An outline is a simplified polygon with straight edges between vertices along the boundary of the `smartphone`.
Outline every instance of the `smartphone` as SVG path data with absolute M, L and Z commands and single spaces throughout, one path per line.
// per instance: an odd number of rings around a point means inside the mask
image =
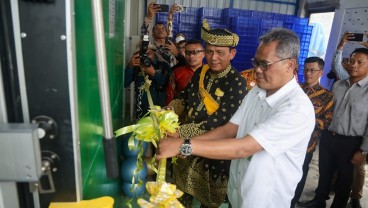
M 362 42 L 363 40 L 364 34 L 362 33 L 350 33 L 353 34 L 353 37 L 348 40 L 350 41 L 355 41 Z
M 171 45 L 171 44 L 168 37 L 166 37 L 165 40 L 165 44 L 167 44 Z
M 160 5 L 160 9 L 162 9 L 158 12 L 169 12 L 169 5 L 165 4 L 154 4 L 156 7 L 156 5 Z

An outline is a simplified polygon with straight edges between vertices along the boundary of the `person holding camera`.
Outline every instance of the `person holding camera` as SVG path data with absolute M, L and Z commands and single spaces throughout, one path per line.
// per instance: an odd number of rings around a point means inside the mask
M 165 26 L 162 22 L 157 22 L 154 26 L 152 30 L 152 36 L 154 40 L 153 43 L 156 47 L 157 48 L 156 52 L 156 56 L 162 61 L 164 61 L 168 63 L 170 67 L 176 66 L 177 62 L 176 56 L 178 55 L 178 51 L 175 45 L 172 41 L 169 40 L 168 36 L 168 32 Z M 143 24 L 141 28 L 141 34 L 142 38 L 145 35 L 149 35 L 149 26 L 152 21 L 155 14 L 155 13 L 160 11 L 161 10 L 161 6 L 152 2 L 148 6 L 147 14 L 144 20 Z
M 352 190 L 350 196 L 351 200 L 350 203 L 352 208 L 361 208 L 360 201 L 362 197 L 365 178 L 366 171 L 365 170 L 364 163 L 359 165 L 354 166 L 354 172 L 352 186 Z M 347 62 L 341 61 L 343 48 L 350 40 L 354 38 L 354 34 L 350 33 L 345 33 L 340 42 L 338 46 L 334 57 L 333 64 L 333 70 L 336 74 L 339 79 L 348 79 L 349 77 L 347 70 L 349 66 L 349 59 L 347 59 Z M 364 45 L 368 42 L 360 42 L 361 45 L 368 47 L 368 45 Z
M 334 83 L 332 90 L 334 97 L 335 107 L 331 124 L 329 126 L 327 131 L 323 131 L 320 141 L 319 156 L 319 178 L 318 185 L 314 199 L 298 204 L 302 207 L 326 207 L 326 200 L 328 199 L 333 175 L 336 170 L 337 178 L 334 186 L 335 195 L 331 207 L 338 207 L 345 208 L 349 199 L 349 193 L 352 199 L 351 204 L 353 208 L 361 207 L 359 200 L 353 198 L 351 191 L 355 186 L 353 180 L 357 180 L 354 174 L 354 168 L 364 166 L 368 151 L 368 128 L 367 124 L 368 116 L 367 106 L 368 100 L 368 48 L 357 48 L 350 54 L 349 61 L 349 65 L 345 71 L 341 66 L 341 55 L 343 47 L 347 41 L 356 40 L 351 33 L 346 33 L 343 37 L 339 45 L 335 56 L 335 60 L 333 69 L 338 77 L 344 78 Z M 336 60 L 336 56 L 340 57 L 340 60 Z
M 133 82 L 135 83 L 136 116 L 137 119 L 139 119 L 147 113 L 149 109 L 149 105 L 146 92 L 143 88 L 143 85 L 145 82 L 144 76 L 148 76 L 148 77 L 151 82 L 150 91 L 154 104 L 162 107 L 165 106 L 166 94 L 166 87 L 171 71 L 170 67 L 167 62 L 159 60 L 155 54 L 156 50 L 157 50 L 155 46 L 144 41 L 143 41 L 139 51 L 135 52 L 129 62 L 125 70 L 124 82 L 124 86 L 127 87 Z

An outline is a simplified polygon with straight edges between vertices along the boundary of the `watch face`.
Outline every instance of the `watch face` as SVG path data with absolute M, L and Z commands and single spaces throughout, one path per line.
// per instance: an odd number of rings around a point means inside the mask
M 185 156 L 188 156 L 192 154 L 192 149 L 191 144 L 184 144 L 182 145 L 180 151 L 181 149 L 181 154 Z

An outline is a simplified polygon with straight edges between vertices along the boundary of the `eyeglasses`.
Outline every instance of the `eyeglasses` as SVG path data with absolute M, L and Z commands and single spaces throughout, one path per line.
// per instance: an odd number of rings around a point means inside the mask
M 253 58 L 251 59 L 253 67 L 256 69 L 258 66 L 262 71 L 266 71 L 270 65 L 274 64 L 275 63 L 283 61 L 288 59 L 292 59 L 291 58 L 287 58 L 281 59 L 277 61 L 271 62 L 258 61 L 257 59 Z
M 322 71 L 319 69 L 312 69 L 314 68 L 310 69 L 304 68 L 303 71 L 304 69 L 304 73 L 308 73 L 309 72 L 313 74 L 314 73 L 318 71 Z
M 202 50 L 197 50 L 187 51 L 186 49 L 185 54 L 185 55 L 189 55 L 187 56 L 192 55 L 197 55 L 202 52 L 204 51 Z

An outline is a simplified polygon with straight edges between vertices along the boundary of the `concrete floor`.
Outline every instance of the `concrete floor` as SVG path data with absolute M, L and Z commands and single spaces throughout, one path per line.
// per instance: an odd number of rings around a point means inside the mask
M 306 201 L 311 199 L 315 196 L 315 192 L 314 192 L 316 188 L 317 187 L 319 174 L 318 169 L 318 149 L 317 149 L 314 154 L 310 165 L 310 169 L 307 177 L 307 181 L 303 191 L 303 193 L 300 199 L 300 201 Z M 368 208 L 368 164 L 366 164 L 365 167 L 366 171 L 367 171 L 365 179 L 365 183 L 363 191 L 363 196 L 361 200 L 360 201 L 363 208 Z M 333 195 L 330 195 L 330 199 L 327 202 L 327 207 L 331 207 L 330 206 L 333 200 Z M 350 205 L 348 205 L 347 208 L 350 208 Z M 296 206 L 296 208 L 299 208 L 299 206 Z

